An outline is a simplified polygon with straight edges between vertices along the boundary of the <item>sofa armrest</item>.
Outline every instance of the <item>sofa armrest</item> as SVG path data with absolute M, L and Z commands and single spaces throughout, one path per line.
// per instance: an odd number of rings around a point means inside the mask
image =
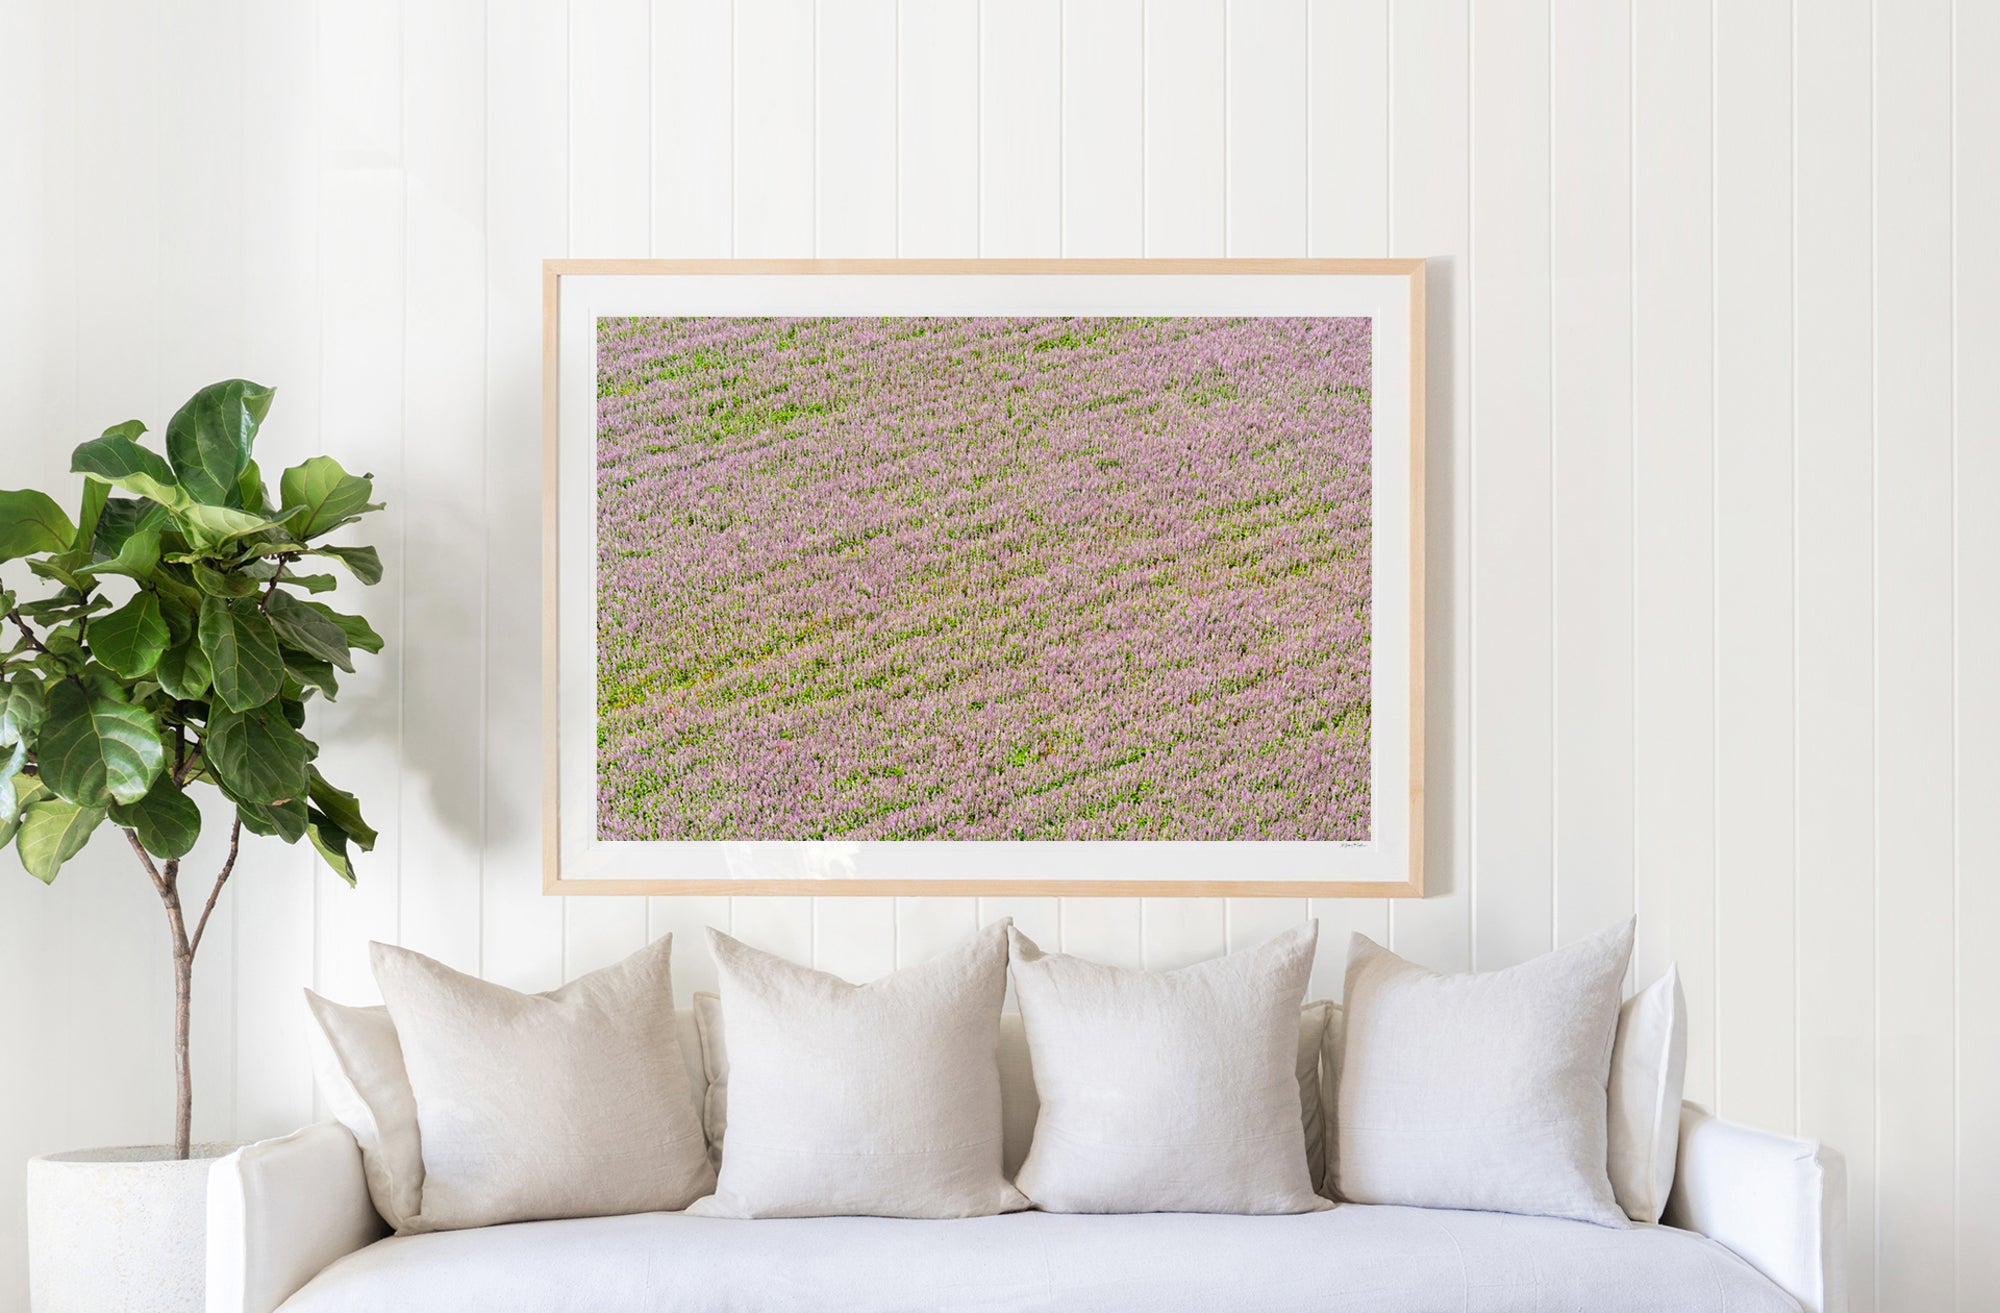
M 1663 1219 L 1666 1224 L 1701 1233 L 1731 1250 L 1800 1302 L 1806 1313 L 1847 1313 L 1845 1166 L 1840 1154 L 1820 1144 L 1747 1129 L 1715 1118 L 1691 1104 L 1683 1106 L 1676 1176 Z
M 371 1244 L 387 1232 L 366 1187 L 359 1148 L 350 1133 L 338 1123 L 328 1121 L 277 1139 L 251 1144 L 219 1160 L 210 1170 L 207 1201 L 207 1313 L 270 1313 L 337 1258 Z

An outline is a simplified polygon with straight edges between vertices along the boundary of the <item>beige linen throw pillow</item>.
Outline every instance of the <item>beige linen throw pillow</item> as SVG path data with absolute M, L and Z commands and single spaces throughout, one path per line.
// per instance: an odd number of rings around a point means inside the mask
M 1005 1146 L 1003 1173 L 1012 1180 L 1028 1153 L 1039 1110 L 1023 1024 L 1018 1013 L 1004 1013 L 1000 1022 L 998 1053 Z M 1325 1031 L 1338 1006 L 1324 1000 L 1306 1003 L 1301 1012 L 1296 1072 L 1299 1085 L 1302 1127 L 1314 1189 L 1323 1187 L 1329 1094 L 1322 1091 L 1320 1072 Z M 719 1166 L 723 1157 L 728 1118 L 729 1056 L 718 994 L 696 993 L 693 1010 L 703 1068 L 702 1118 L 712 1162 Z
M 1339 1197 L 1353 1202 L 1553 1215 L 1615 1227 L 1629 1224 L 1607 1177 L 1607 1086 L 1624 974 L 1632 949 L 1633 925 L 1629 922 L 1514 968 L 1483 974 L 1443 976 L 1403 959 L 1363 936 L 1353 936 L 1347 970 L 1332 1169 Z
M 337 1004 L 307 989 L 306 997 L 316 1025 L 309 1030 L 317 1085 L 330 1113 L 354 1135 L 363 1156 L 364 1177 L 377 1212 L 396 1231 L 418 1230 L 424 1176 L 415 1099 L 410 1086 L 395 1026 L 385 1007 L 355 1007 Z
M 446 1230 L 519 1221 L 681 1209 L 713 1188 L 713 1177 L 677 1038 L 670 975 L 671 935 L 611 966 L 582 977 L 547 995 L 526 995 L 452 970 L 422 955 L 380 943 L 372 945 L 375 975 L 393 1019 L 417 1106 L 424 1171 L 419 1225 L 426 1230 Z
M 1001 921 L 954 949 L 868 984 L 856 985 L 750 947 L 712 929 L 707 933 L 719 973 L 721 1018 L 728 1037 L 726 1137 L 715 1194 L 688 1209 L 696 1215 L 745 1218 L 863 1215 L 918 1218 L 958 1218 L 1009 1212 L 1027 1205 L 1002 1172 L 1003 1122 L 996 1052 L 1007 968 L 1006 923 Z M 722 1090 L 709 1108 L 719 1137 Z M 713 1026 L 703 1042 L 721 1042 Z
M 1135 971 L 1044 952 L 1019 931 L 1011 931 L 1013 973 L 1041 1105 L 1031 1148 L 1015 1184 L 1042 1210 L 1059 1212 L 1104 1213 L 1176 1211 L 1251 1214 L 1301 1213 L 1329 1206 L 1314 1193 L 1302 1125 L 1300 1016 L 1317 934 L 1316 921 L 1245 952 L 1165 973 Z
M 316 1083 L 331 1115 L 352 1132 L 362 1153 L 364 1176 L 378 1213 L 397 1232 L 416 1233 L 425 1230 L 420 1215 L 424 1174 L 416 1105 L 392 1017 L 385 1006 L 341 1005 L 306 989 L 307 1002 L 315 1024 L 308 1029 Z M 692 1085 L 701 1084 L 700 1050 L 691 1014 L 676 1014 L 683 1058 Z

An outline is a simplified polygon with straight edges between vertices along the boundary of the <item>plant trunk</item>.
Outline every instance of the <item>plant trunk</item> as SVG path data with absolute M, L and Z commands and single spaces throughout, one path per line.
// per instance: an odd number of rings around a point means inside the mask
M 191 1153 L 192 1079 L 190 1063 L 191 995 L 193 956 L 187 945 L 177 906 L 173 911 L 175 930 L 175 1021 L 174 1062 L 176 1081 L 176 1115 L 175 1148 L 176 1157 L 185 1161 Z
M 185 1161 L 191 1153 L 192 1077 L 190 1065 L 191 993 L 194 949 L 189 940 L 179 895 L 177 863 L 168 863 L 162 894 L 171 935 L 175 983 L 175 1025 L 173 1058 L 176 1082 L 176 1114 L 175 1147 L 176 1157 Z
M 192 1105 L 192 1076 L 190 1068 L 190 1041 L 193 963 L 212 915 L 233 870 L 238 855 L 241 826 L 240 819 L 231 825 L 228 852 L 190 938 L 179 892 L 180 861 L 176 858 L 157 866 L 133 829 L 125 829 L 126 838 L 161 898 L 168 920 L 175 975 L 175 1024 L 174 1061 L 176 1081 L 176 1159 L 187 1160 L 191 1153 Z
M 240 820 L 231 826 L 229 851 L 191 938 L 188 931 L 179 891 L 180 861 L 176 858 L 157 866 L 133 829 L 125 829 L 126 838 L 161 899 L 168 920 L 175 977 L 175 1021 L 174 1062 L 176 1081 L 176 1117 L 175 1150 L 177 1160 L 187 1160 L 191 1154 L 192 1100 L 192 1076 L 190 1068 L 190 1042 L 193 964 L 210 918 L 233 869 L 239 848 Z

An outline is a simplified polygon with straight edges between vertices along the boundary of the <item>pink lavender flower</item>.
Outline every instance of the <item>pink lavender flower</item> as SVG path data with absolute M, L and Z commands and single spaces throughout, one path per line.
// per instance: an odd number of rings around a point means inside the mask
M 615 319 L 599 321 L 599 834 L 606 839 L 1363 839 L 1369 836 L 1370 322 L 1364 319 Z

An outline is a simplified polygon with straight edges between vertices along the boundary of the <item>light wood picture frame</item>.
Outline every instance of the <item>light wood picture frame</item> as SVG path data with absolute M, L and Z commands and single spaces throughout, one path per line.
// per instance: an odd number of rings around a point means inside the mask
M 1419 259 L 1117 260 L 549 260 L 544 265 L 543 418 L 543 840 L 545 893 L 589 896 L 690 895 L 1421 897 L 1424 891 L 1424 632 L 1425 262 Z M 1004 318 L 1130 321 L 1135 315 L 1178 320 L 1369 319 L 1372 377 L 1365 394 L 1370 452 L 1368 835 L 1343 841 L 1168 839 L 704 839 L 673 841 L 603 837 L 598 776 L 598 558 L 599 326 L 605 322 L 798 319 L 810 324 L 923 317 L 989 322 Z

